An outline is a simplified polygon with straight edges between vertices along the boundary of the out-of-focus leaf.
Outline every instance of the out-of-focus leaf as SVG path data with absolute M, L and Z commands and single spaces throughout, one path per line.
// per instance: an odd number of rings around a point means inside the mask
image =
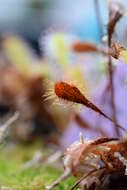
M 45 64 L 40 58 L 40 60 L 35 56 L 34 56 L 25 42 L 20 38 L 16 36 L 9 36 L 5 38 L 3 42 L 4 51 L 5 51 L 8 57 L 10 62 L 15 65 L 18 69 L 24 73 L 24 75 L 30 75 L 28 74 L 35 75 L 41 75 L 42 77 L 50 75 L 49 74 L 50 69 L 49 65 Z
M 122 49 L 120 53 L 120 59 L 123 60 L 127 65 L 127 50 L 123 49 Z
M 42 75 L 40 76 L 45 77 L 50 76 L 51 72 L 50 74 L 51 70 L 50 72 L 51 69 L 49 65 L 47 64 L 42 63 L 38 63 L 36 64 L 31 64 L 30 71 L 31 74 L 34 75 L 32 74 L 37 75 Z
M 79 53 L 86 52 L 97 52 L 98 50 L 97 46 L 94 44 L 86 42 L 75 42 L 72 46 L 73 51 L 78 53 L 79 51 Z
M 3 45 L 4 49 L 7 54 L 8 58 L 9 57 L 10 62 L 16 65 L 16 67 L 24 72 L 24 74 L 27 74 L 29 71 L 29 65 L 31 61 L 30 52 L 28 49 L 27 45 L 23 42 L 23 40 L 18 37 L 14 36 L 8 36 L 10 37 L 6 37 L 3 43 Z
M 66 41 L 65 37 L 61 34 L 58 33 L 55 37 L 54 40 L 55 45 L 56 43 L 56 54 L 58 61 L 59 65 L 60 63 L 63 67 L 67 67 L 66 66 L 68 63 L 68 57 L 69 51 Z

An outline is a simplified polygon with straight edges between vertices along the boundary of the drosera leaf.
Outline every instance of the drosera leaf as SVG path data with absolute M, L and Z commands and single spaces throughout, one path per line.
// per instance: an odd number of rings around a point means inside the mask
M 101 115 L 112 122 L 113 124 L 114 122 L 114 120 L 108 116 L 97 106 L 85 97 L 85 95 L 75 86 L 63 81 L 59 81 L 54 84 L 54 91 L 57 97 L 61 99 L 66 100 L 70 102 L 81 104 Z M 127 130 L 118 124 L 116 124 L 116 127 L 121 129 L 125 131 Z
M 97 48 L 96 44 L 89 43 L 87 42 L 78 41 L 72 44 L 72 49 L 73 51 L 78 53 L 79 51 L 79 53 L 86 52 L 97 52 L 98 50 L 98 46 Z

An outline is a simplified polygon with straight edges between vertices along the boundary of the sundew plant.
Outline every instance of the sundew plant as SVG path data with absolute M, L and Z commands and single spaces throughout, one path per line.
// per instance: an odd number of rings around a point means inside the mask
M 127 28 L 126 20 L 127 14 L 126 2 L 118 0 L 98 0 L 80 1 L 64 0 L 44 1 L 32 0 L 28 2 L 21 0 L 18 7 L 26 6 L 23 13 L 22 8 L 18 12 L 18 23 L 16 23 L 16 5 L 14 9 L 13 17 L 15 17 L 13 27 L 11 24 L 12 15 L 9 19 L 9 23 L 3 26 L 0 18 L 1 29 L 0 30 L 0 140 L 0 190 L 75 190 L 118 190 L 127 189 L 127 108 L 126 104 L 127 94 Z M 92 34 L 96 35 L 96 40 L 93 40 Z M 83 10 L 82 3 L 84 3 L 85 9 Z M 94 11 L 90 13 L 89 9 Z M 106 22 L 103 21 L 105 16 Z M 96 23 L 92 22 L 96 19 Z

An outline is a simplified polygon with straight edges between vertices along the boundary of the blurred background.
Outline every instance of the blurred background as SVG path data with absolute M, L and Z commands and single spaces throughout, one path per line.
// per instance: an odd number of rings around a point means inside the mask
M 60 0 L 59 1 L 55 0 L 27 0 L 29 1 L 21 0 L 6 0 L 1 3 L 0 12 L 0 30 L 1 34 L 6 33 L 14 33 L 20 35 L 31 44 L 38 53 L 40 53 L 40 49 L 38 45 L 39 37 L 44 34 L 48 29 L 66 31 L 69 33 L 72 33 L 82 39 L 93 41 L 100 41 L 98 28 L 95 14 L 95 10 L 94 1 L 92 0 L 88 2 L 81 0 L 74 3 L 72 0 L 67 1 L 67 0 L 64 1 Z M 101 15 L 104 27 L 106 26 L 107 16 L 107 9 L 106 0 L 102 1 L 99 1 L 100 5 Z
M 120 137 L 126 134 L 120 129 L 116 129 L 115 124 L 92 110 L 84 106 L 71 103 L 67 101 L 63 101 L 56 96 L 54 89 L 54 84 L 59 81 L 64 81 L 77 87 L 85 97 L 99 107 L 108 117 L 112 118 L 113 114 L 113 109 L 111 101 L 111 89 L 109 77 L 108 62 L 109 57 L 104 51 L 108 50 L 107 38 L 107 26 L 110 18 L 111 4 L 113 11 L 122 11 L 123 15 L 116 25 L 112 40 L 116 44 L 115 48 L 120 46 L 123 52 L 119 52 L 118 59 L 112 57 L 113 75 L 114 101 L 117 123 L 127 129 L 127 108 L 126 104 L 127 96 L 127 0 L 61 0 L 3 0 L 0 5 L 0 155 L 0 188 L 7 185 L 15 190 L 45 189 L 45 185 L 49 183 L 59 176 L 62 167 L 61 158 L 65 149 L 72 143 L 79 140 L 79 134 L 82 133 L 84 138 L 95 139 L 99 137 Z M 70 189 L 70 185 L 75 181 L 71 180 L 58 188 L 59 190 Z M 82 43 L 86 48 L 82 51 Z M 20 115 L 15 117 L 15 113 Z
M 50 84 L 58 80 L 66 79 L 71 82 L 76 81 L 87 97 L 95 102 L 109 115 L 111 115 L 109 96 L 107 91 L 106 100 L 102 101 L 103 91 L 106 85 L 108 79 L 107 74 L 107 57 L 95 53 L 93 57 L 91 53 L 78 53 L 74 52 L 72 47 L 75 42 L 80 41 L 96 44 L 102 44 L 102 37 L 107 36 L 108 10 L 108 3 L 111 1 L 101 0 L 91 0 L 87 1 L 81 0 L 76 1 L 70 0 L 41 0 L 6 0 L 1 3 L 0 10 L 0 71 L 2 80 L 0 82 L 0 112 L 2 122 L 6 120 L 6 115 L 17 110 L 22 114 L 13 135 L 24 140 L 29 140 L 42 135 L 46 142 L 51 141 L 57 144 L 60 139 L 60 144 L 65 147 L 78 138 L 78 134 L 80 130 L 88 137 L 96 138 L 98 134 L 96 130 L 99 120 L 100 128 L 104 128 L 111 125 L 108 130 L 106 128 L 106 136 L 116 135 L 113 129 L 113 124 L 98 116 L 85 108 L 76 108 L 70 107 L 66 109 L 64 106 L 58 107 L 52 107 L 50 102 L 45 102 L 43 96 L 47 93 L 47 89 L 52 88 Z M 123 61 L 113 61 L 113 64 L 116 65 L 116 73 L 114 78 L 114 82 L 116 86 L 116 95 L 115 99 L 118 109 L 118 119 L 121 124 L 127 126 L 127 120 L 125 116 L 127 111 L 124 105 L 125 99 L 120 96 L 126 97 L 127 93 L 125 88 L 126 72 L 127 68 Z M 127 22 L 125 15 L 117 25 L 116 30 L 114 35 L 114 39 L 126 47 L 127 39 Z M 79 117 L 75 119 L 75 113 L 80 115 L 86 123 L 86 130 L 83 126 L 77 127 L 79 125 Z M 127 0 L 119 1 L 126 10 Z M 94 129 L 93 132 L 88 128 L 92 125 Z M 98 14 L 101 25 L 101 29 L 99 25 Z M 64 143 L 64 138 L 70 139 Z M 48 79 L 49 82 L 45 84 Z M 91 115 L 93 113 L 93 119 Z

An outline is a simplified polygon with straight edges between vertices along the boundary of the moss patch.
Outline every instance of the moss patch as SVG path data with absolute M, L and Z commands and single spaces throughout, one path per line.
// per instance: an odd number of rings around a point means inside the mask
M 41 167 L 37 168 L 31 168 L 27 170 L 24 170 L 23 167 L 24 163 L 28 160 L 30 160 L 37 149 L 38 148 L 39 149 L 38 145 L 31 145 L 27 146 L 23 145 L 16 145 L 18 146 L 12 145 L 14 146 L 10 145 L 8 146 L 4 146 L 4 147 L 0 149 L 0 185 L 3 186 L 9 187 L 13 190 L 45 190 L 45 186 L 51 184 L 62 172 L 62 171 L 51 166 L 42 165 Z M 74 182 L 74 179 L 75 178 L 71 177 L 66 180 L 66 181 L 61 183 L 56 189 L 59 190 L 68 190 L 72 186 Z

